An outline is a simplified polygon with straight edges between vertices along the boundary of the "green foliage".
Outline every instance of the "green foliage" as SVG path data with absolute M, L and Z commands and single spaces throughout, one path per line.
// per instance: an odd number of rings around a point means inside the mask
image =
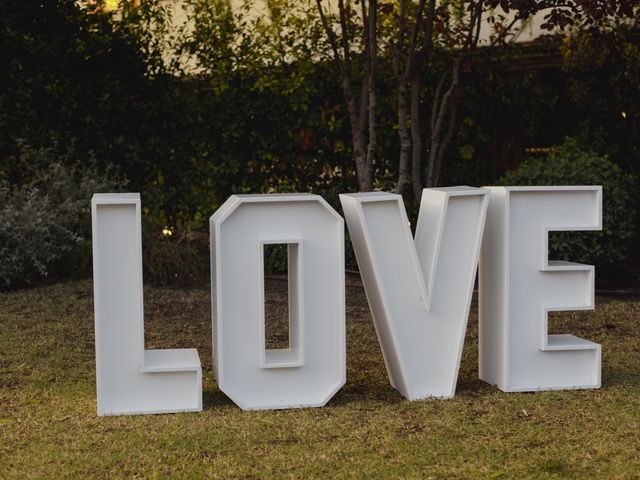
M 637 21 L 603 31 L 596 28 L 575 32 L 561 42 L 554 41 L 515 45 L 474 58 L 463 78 L 464 88 L 456 134 L 444 165 L 444 184 L 465 184 L 480 185 L 492 183 L 504 173 L 516 167 L 528 154 L 526 149 L 530 147 L 547 148 L 563 142 L 566 136 L 582 138 L 600 153 L 608 155 L 611 161 L 635 176 L 640 175 L 640 50 L 637 43 L 640 25 Z M 469 157 L 469 146 L 473 147 L 473 155 Z
M 147 278 L 157 283 L 193 282 L 206 277 L 199 265 L 208 266 L 205 256 L 199 263 L 200 246 L 187 240 L 189 232 L 206 230 L 209 216 L 233 193 L 310 192 L 321 194 L 340 212 L 339 193 L 356 190 L 350 127 L 341 89 L 339 72 L 331 61 L 327 41 L 318 21 L 315 1 L 269 0 L 261 8 L 251 1 L 234 2 L 234 9 L 227 0 L 186 0 L 179 5 L 159 0 L 123 2 L 117 14 L 86 8 L 92 2 L 19 0 L 0 1 L 0 174 L 5 191 L 16 192 L 35 180 L 34 172 L 21 161 L 20 137 L 34 149 L 74 150 L 74 158 L 56 155 L 63 168 L 73 170 L 76 158 L 94 158 L 99 172 L 114 164 L 129 181 L 128 190 L 141 192 L 145 225 L 145 251 L 152 266 L 146 269 Z M 464 92 L 454 137 L 443 166 L 443 183 L 480 185 L 494 182 L 504 170 L 519 163 L 527 146 L 547 146 L 583 133 L 592 145 L 596 136 L 613 162 L 636 174 L 640 173 L 637 48 L 633 41 L 635 26 L 616 34 L 583 33 L 564 45 L 564 70 L 522 67 L 532 50 L 535 55 L 557 53 L 557 44 L 548 50 L 540 46 L 502 50 L 500 54 L 485 52 L 466 63 L 463 73 Z M 397 92 L 387 40 L 381 41 L 377 85 L 378 138 L 375 165 L 377 189 L 391 190 L 395 185 L 398 157 Z M 439 76 L 450 60 L 442 42 L 437 41 L 423 79 L 422 106 L 423 147 L 428 146 L 430 102 Z M 394 9 L 381 14 L 382 39 L 391 38 Z M 356 268 L 353 254 L 347 241 L 347 267 Z M 177 233 L 169 239 L 159 236 L 165 225 Z M 350 37 L 356 44 L 360 31 L 351 28 Z M 183 260 L 194 273 L 177 265 Z M 351 61 L 362 62 L 356 50 Z M 283 258 L 273 260 L 276 271 Z
M 636 230 L 638 198 L 639 191 L 636 178 L 625 173 L 606 156 L 600 155 L 571 138 L 567 138 L 564 144 L 555 148 L 547 158 L 529 159 L 522 163 L 517 170 L 508 173 L 500 179 L 499 184 L 507 185 L 603 185 L 603 230 L 596 232 L 555 232 L 550 234 L 550 254 L 551 258 L 567 260 L 607 267 L 611 267 L 627 259 Z
M 615 28 L 602 31 L 597 30 L 578 32 L 570 37 L 563 43 L 562 50 L 564 57 L 563 71 L 567 77 L 567 94 L 575 108 L 574 117 L 579 119 L 580 130 L 591 134 L 595 132 L 604 137 L 608 152 L 624 169 L 640 176 L 640 44 L 638 40 L 640 32 L 640 21 L 627 25 L 619 25 Z
M 121 191 L 127 184 L 110 169 L 100 171 L 93 156 L 80 161 L 72 147 L 62 153 L 53 148 L 33 148 L 21 142 L 18 163 L 29 171 L 31 180 L 18 186 L 9 184 L 5 179 L 0 179 L 0 267 L 0 288 L 32 283 L 51 274 L 60 275 L 78 275 L 89 271 L 91 243 L 91 196 L 97 192 Z
M 287 274 L 288 260 L 288 249 L 286 245 L 282 244 L 264 245 L 264 272 L 267 274 Z
M 264 270 L 266 274 L 279 274 L 277 275 L 287 274 L 288 258 L 288 252 L 285 245 L 275 244 L 277 245 L 267 245 L 264 251 Z M 357 263 L 349 235 L 346 231 L 344 242 L 345 254 L 345 268 L 348 270 L 357 271 L 358 267 Z
M 181 227 L 169 230 L 146 219 L 143 223 L 143 266 L 145 282 L 157 285 L 171 285 L 182 286 L 207 283 L 209 279 L 209 269 L 208 247 L 205 243 L 192 239 L 190 229 Z

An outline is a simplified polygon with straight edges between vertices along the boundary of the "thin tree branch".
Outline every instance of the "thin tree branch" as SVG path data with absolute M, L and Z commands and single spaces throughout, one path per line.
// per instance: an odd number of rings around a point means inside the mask
M 481 0 L 471 8 L 470 7 L 471 13 L 467 34 L 467 37 L 464 43 L 464 50 L 470 50 L 472 47 L 472 45 L 476 28 L 475 27 L 477 21 L 482 13 L 482 9 L 483 1 Z
M 360 107 L 358 124 L 363 136 L 366 130 L 368 119 L 369 89 L 368 80 L 370 73 L 369 35 L 369 30 L 368 26 L 365 1 L 361 0 L 361 10 L 363 26 L 362 39 L 362 43 L 364 50 L 364 60 L 363 75 L 360 96 Z
M 427 0 L 420 0 L 411 36 L 410 46 L 409 47 L 407 57 L 407 61 L 405 69 L 405 76 L 409 77 L 413 66 L 415 57 L 418 34 L 423 15 L 424 8 Z
M 342 44 L 343 52 L 345 67 L 349 71 L 351 66 L 350 57 L 349 42 L 348 33 L 348 29 L 346 17 L 346 10 L 344 4 L 344 0 L 339 0 L 339 11 L 340 23 L 342 31 Z
M 415 204 L 419 204 L 422 192 L 422 179 L 421 174 L 422 164 L 422 141 L 420 127 L 420 95 L 421 85 L 419 72 L 416 68 L 412 76 L 411 91 L 411 129 L 412 151 L 412 164 L 411 168 L 412 176 L 412 184 Z
M 409 135 L 407 127 L 407 89 L 408 85 L 407 76 L 401 64 L 402 62 L 401 53 L 404 46 L 404 37 L 406 26 L 406 0 L 401 0 L 400 5 L 400 14 L 398 24 L 398 38 L 392 50 L 394 70 L 398 84 L 398 132 L 400 144 L 400 152 L 398 172 L 398 178 L 394 192 L 402 194 L 404 187 L 408 181 L 409 171 L 409 158 L 410 144 Z M 410 61 L 411 55 L 407 54 L 407 64 Z
M 429 0 L 429 6 L 427 14 L 427 24 L 423 40 L 422 49 L 420 50 L 419 57 L 420 64 L 426 61 L 429 54 L 432 41 L 433 32 L 433 28 L 435 17 L 436 0 Z M 420 66 L 415 66 L 418 68 Z
M 449 71 L 445 71 L 441 77 L 435 92 L 432 109 L 431 124 L 432 128 L 435 125 L 438 113 L 440 102 L 440 98 L 442 94 L 442 89 L 444 88 L 444 84 L 448 76 Z
M 371 180 L 371 173 L 367 163 L 367 154 L 365 133 L 366 129 L 366 110 L 367 100 L 366 82 L 363 82 L 359 108 L 353 93 L 352 80 L 352 69 L 350 59 L 348 41 L 348 34 L 346 26 L 346 12 L 343 0 L 339 1 L 341 27 L 342 31 L 342 46 L 344 53 L 344 60 L 340 58 L 338 41 L 324 13 L 320 0 L 316 0 L 323 26 L 326 32 L 342 77 L 342 85 L 351 127 L 353 148 L 353 153 L 355 160 L 358 186 L 361 191 L 370 190 Z
M 460 67 L 462 59 L 460 55 L 456 60 L 452 68 L 451 75 L 451 83 L 445 94 L 443 95 L 439 105 L 434 100 L 431 129 L 431 146 L 429 154 L 429 160 L 427 168 L 427 188 L 436 187 L 438 180 L 436 173 L 441 169 L 437 162 L 441 161 L 445 151 L 441 149 L 443 143 L 440 138 L 440 134 L 447 109 L 452 101 L 452 98 L 458 87 Z M 433 114 L 437 111 L 437 115 Z
M 472 48 L 475 49 L 478 45 L 482 22 L 482 16 L 483 12 L 482 7 L 482 3 L 480 3 L 479 6 L 479 12 L 478 17 L 476 20 L 476 24 L 475 33 L 473 41 Z
M 447 148 L 453 136 L 457 116 L 458 106 L 458 98 L 457 81 L 456 83 L 456 87 L 453 93 L 450 109 L 449 118 L 449 122 L 447 132 L 439 147 L 436 158 L 434 179 L 436 186 L 439 182 L 443 158 Z
M 369 188 L 372 189 L 373 185 L 373 159 L 375 154 L 376 142 L 376 120 L 375 116 L 376 102 L 375 80 L 376 70 L 376 51 L 377 47 L 376 43 L 377 11 L 377 0 L 370 0 L 370 6 L 368 18 L 369 32 L 368 31 L 369 59 L 368 86 L 369 95 L 368 96 L 368 113 L 369 141 L 367 155 L 367 163 Z
M 322 7 L 321 0 L 316 0 L 316 2 L 321 20 L 321 22 L 329 40 L 330 45 L 334 54 L 334 59 L 340 71 L 344 73 L 344 67 L 341 59 L 339 54 L 337 42 L 334 31 L 330 26 L 326 17 L 324 11 Z

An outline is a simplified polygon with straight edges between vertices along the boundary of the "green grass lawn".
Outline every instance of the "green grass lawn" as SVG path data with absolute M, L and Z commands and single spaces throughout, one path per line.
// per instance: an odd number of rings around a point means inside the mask
M 204 365 L 204 411 L 200 413 L 98 418 L 96 414 L 92 295 L 91 282 L 82 281 L 0 294 L 0 478 L 172 477 L 209 478 L 524 478 L 640 478 L 640 300 L 598 298 L 596 311 L 557 314 L 550 323 L 550 331 L 576 334 L 603 345 L 602 389 L 508 394 L 477 380 L 477 307 L 473 304 L 455 399 L 406 402 L 389 384 L 363 290 L 357 286 L 347 288 L 347 383 L 325 408 L 281 411 L 243 412 L 216 388 L 211 366 L 209 289 L 145 289 L 146 348 L 197 347 Z M 281 317 L 285 307 L 284 282 L 272 280 L 267 297 L 270 316 Z

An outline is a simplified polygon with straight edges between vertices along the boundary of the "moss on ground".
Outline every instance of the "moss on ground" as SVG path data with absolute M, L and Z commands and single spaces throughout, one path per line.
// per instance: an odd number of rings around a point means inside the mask
M 211 372 L 210 313 L 208 289 L 145 289 L 146 348 L 198 347 L 204 370 L 204 411 L 200 413 L 100 418 L 96 416 L 91 282 L 83 281 L 0 294 L 0 478 L 133 478 L 331 478 L 640 478 L 640 301 L 599 298 L 595 312 L 568 312 L 554 315 L 550 329 L 578 335 L 603 344 L 603 389 L 506 394 L 477 380 L 477 308 L 473 305 L 455 399 L 446 401 L 434 400 L 407 402 L 390 386 L 362 288 L 348 287 L 347 301 L 348 382 L 325 408 L 281 411 L 243 412 L 216 388 Z M 273 280 L 267 298 L 270 315 L 278 320 L 286 307 L 284 283 Z

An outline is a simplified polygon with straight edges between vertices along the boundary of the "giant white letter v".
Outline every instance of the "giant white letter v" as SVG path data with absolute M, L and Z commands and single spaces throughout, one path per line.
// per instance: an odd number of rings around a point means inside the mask
M 401 195 L 379 192 L 340 195 L 342 205 L 391 383 L 402 395 L 411 400 L 429 397 L 449 398 L 454 396 L 488 202 L 488 190 L 467 187 L 424 189 L 414 243 Z

